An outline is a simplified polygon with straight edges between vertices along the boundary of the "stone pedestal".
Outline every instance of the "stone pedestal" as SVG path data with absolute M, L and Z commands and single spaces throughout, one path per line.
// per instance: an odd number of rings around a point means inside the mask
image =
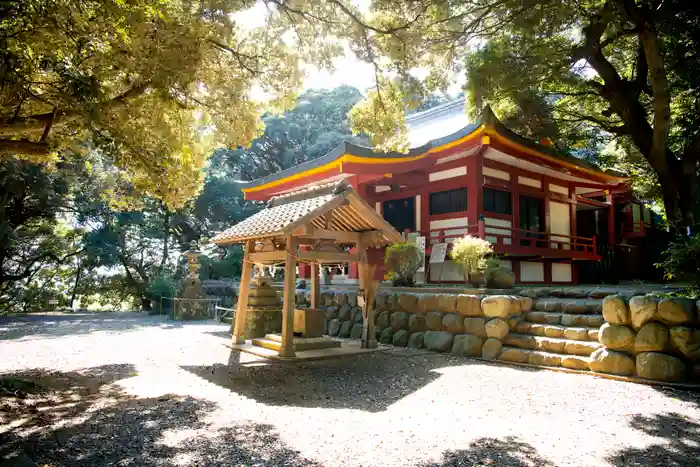
M 244 332 L 245 339 L 261 338 L 270 333 L 279 333 L 282 328 L 282 305 L 276 290 L 270 286 L 269 277 L 263 276 L 258 276 L 254 280 L 248 296 L 248 306 L 245 323 Z

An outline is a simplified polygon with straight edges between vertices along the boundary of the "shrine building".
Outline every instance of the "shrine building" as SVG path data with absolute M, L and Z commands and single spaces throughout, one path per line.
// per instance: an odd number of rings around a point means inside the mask
M 272 197 L 344 180 L 371 206 L 408 241 L 415 242 L 417 237 L 426 237 L 426 257 L 435 243 L 450 243 L 467 234 L 490 240 L 501 263 L 512 270 L 518 284 L 577 284 L 581 266 L 598 262 L 621 242 L 643 237 L 653 223 L 651 212 L 633 197 L 628 179 L 617 173 L 604 171 L 573 155 L 522 137 L 505 127 L 487 106 L 475 123 L 467 123 L 463 98 L 407 117 L 410 148 L 407 153 L 385 153 L 345 142 L 324 156 L 249 183 L 242 189 L 247 200 L 267 201 Z M 438 267 L 429 267 L 425 283 L 463 282 L 463 276 L 448 259 Z M 357 279 L 357 267 L 350 264 L 348 278 Z M 300 277 L 308 277 L 308 267 L 300 267 Z

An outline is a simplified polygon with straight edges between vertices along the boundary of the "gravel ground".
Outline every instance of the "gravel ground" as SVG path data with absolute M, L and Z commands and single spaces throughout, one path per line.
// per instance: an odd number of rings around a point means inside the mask
M 208 323 L 182 324 L 140 314 L 93 314 L 0 318 L 0 375 L 4 375 L 0 399 L 0 453 L 18 452 L 39 464 L 76 466 L 265 465 L 314 466 L 426 466 L 501 465 L 505 466 L 700 465 L 700 395 L 559 372 L 535 370 L 399 349 L 362 356 L 294 365 L 263 363 L 227 349 L 227 326 Z M 17 457 L 5 465 L 18 465 Z

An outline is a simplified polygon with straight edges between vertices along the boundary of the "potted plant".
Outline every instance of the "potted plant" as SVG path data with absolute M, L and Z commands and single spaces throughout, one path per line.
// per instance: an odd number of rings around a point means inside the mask
M 481 274 L 485 269 L 487 264 L 486 260 L 486 256 L 494 252 L 491 244 L 487 240 L 469 235 L 466 236 L 457 240 L 453 245 L 450 255 L 453 262 L 461 267 L 465 278 L 465 282 L 470 282 L 474 288 L 479 288 L 481 281 Z
M 392 281 L 394 286 L 413 287 L 415 284 L 415 275 L 419 268 L 423 265 L 424 259 L 423 253 L 416 245 L 405 243 L 398 243 L 390 245 L 386 248 L 385 259 L 385 265 L 390 272 Z

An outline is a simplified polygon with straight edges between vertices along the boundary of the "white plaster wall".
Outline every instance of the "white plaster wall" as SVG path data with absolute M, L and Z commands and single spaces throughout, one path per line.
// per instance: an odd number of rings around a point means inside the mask
M 390 186 L 376 186 L 375 188 L 375 192 L 378 193 L 389 191 L 391 190 Z
M 520 262 L 520 278 L 521 282 L 544 282 L 544 263 L 538 262 Z
M 558 240 L 564 242 L 569 243 L 570 239 L 566 237 L 559 237 L 555 234 L 560 234 L 568 236 L 571 235 L 570 222 L 570 208 L 569 204 L 550 201 L 549 203 L 550 221 L 550 232 L 552 240 Z M 552 243 L 551 248 L 569 249 L 569 245 L 564 245 L 560 243 Z
M 463 235 L 467 233 L 466 225 L 467 227 L 469 225 L 467 217 L 461 217 L 457 218 L 430 221 L 430 231 L 444 229 L 444 235 Z M 456 238 L 448 239 L 448 243 L 454 243 Z M 440 243 L 436 240 L 430 240 L 430 244 Z M 437 236 L 439 232 L 431 232 L 431 236 Z M 453 228 L 455 227 L 464 227 L 462 228 Z
M 552 271 L 552 282 L 571 282 L 573 277 L 572 270 L 572 264 L 568 263 L 551 263 Z
M 510 180 L 510 174 L 507 172 L 487 167 L 483 167 L 482 171 L 482 175 L 505 180 Z
M 540 180 L 538 180 L 531 178 L 522 176 L 518 176 L 518 183 L 523 185 L 532 187 L 540 189 L 542 188 L 542 184 Z
M 376 202 L 375 205 L 375 211 L 380 214 L 381 214 L 381 204 L 380 202 Z
M 431 182 L 462 176 L 467 174 L 467 169 L 466 165 L 461 167 L 458 167 L 451 169 L 435 172 L 429 174 L 429 181 Z
M 503 235 L 512 235 L 512 231 L 508 229 L 500 229 L 494 227 L 504 227 L 511 228 L 513 223 L 509 220 L 490 218 L 484 218 L 485 230 L 485 234 L 492 233 Z M 485 239 L 492 243 L 499 243 L 499 237 L 495 237 L 486 235 Z M 501 238 L 500 239 L 503 244 L 511 244 L 512 240 L 509 238 Z
M 553 192 L 563 194 L 568 196 L 569 192 L 567 187 L 549 183 L 549 190 Z

